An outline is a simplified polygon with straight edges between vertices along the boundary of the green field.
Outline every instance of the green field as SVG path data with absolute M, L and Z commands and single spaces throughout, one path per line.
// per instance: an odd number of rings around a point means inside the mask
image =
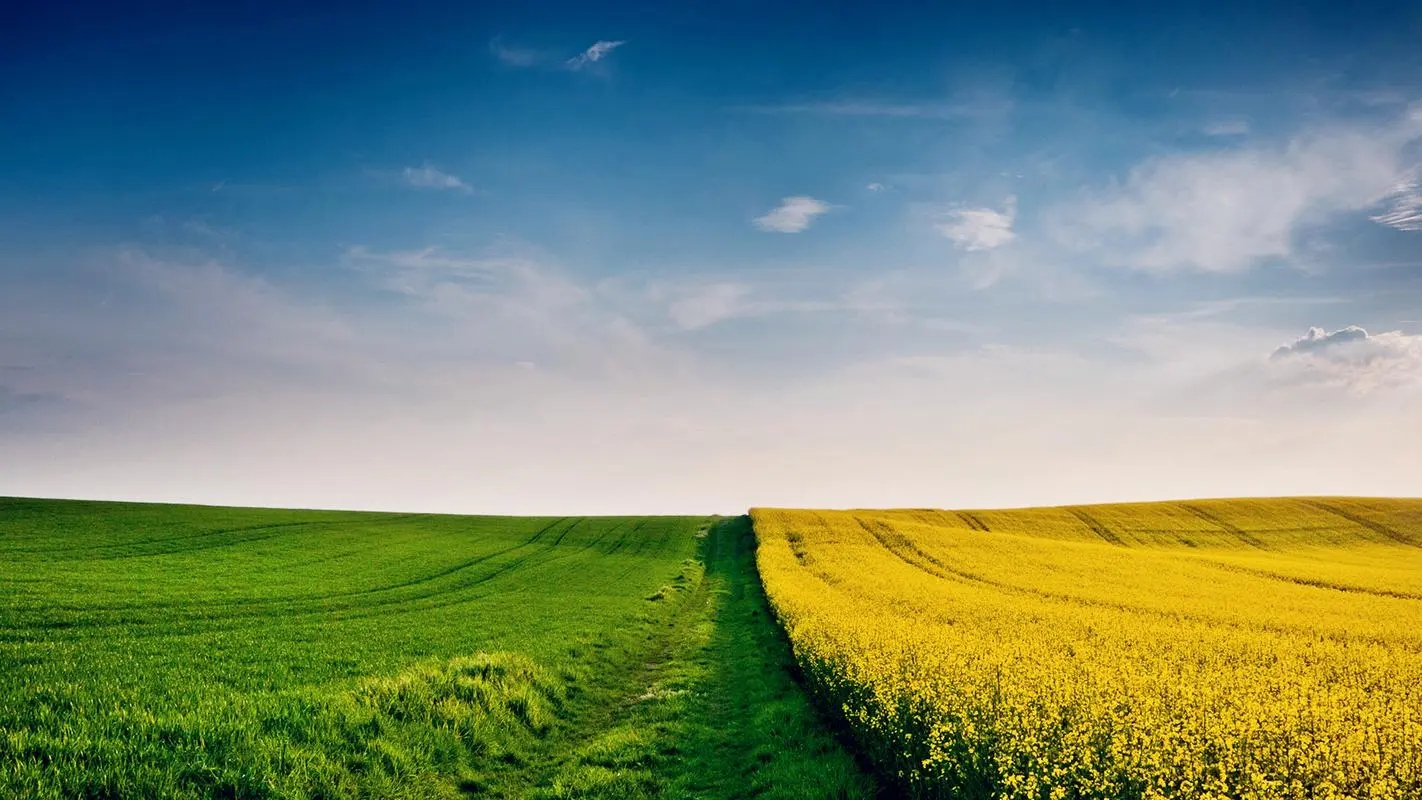
M 857 797 L 872 794 L 872 785 L 816 716 L 793 679 L 788 645 L 767 609 L 753 565 L 753 537 L 746 518 L 510 518 L 266 510 L 12 499 L 0 503 L 0 797 Z

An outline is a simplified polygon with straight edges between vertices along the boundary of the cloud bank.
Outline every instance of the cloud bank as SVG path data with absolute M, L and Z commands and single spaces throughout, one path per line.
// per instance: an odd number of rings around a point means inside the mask
M 756 276 L 614 292 L 528 247 L 472 252 L 430 247 L 395 250 L 356 247 L 343 254 L 344 282 L 312 290 L 254 276 L 221 259 L 121 250 L 88 267 L 67 267 L 62 287 L 0 285 L 0 362 L 26 368 L 4 372 L 0 492 L 18 494 L 482 513 L 737 513 L 749 505 L 965 507 L 1203 495 L 1349 492 L 1404 493 L 1416 474 L 1413 442 L 1422 441 L 1422 423 L 1412 406 L 1381 413 L 1370 403 L 1389 393 L 1374 390 L 1356 403 L 1302 407 L 1306 384 L 1342 374 L 1355 387 L 1376 373 L 1378 390 L 1417 370 L 1417 336 L 1313 333 L 1273 360 L 1257 334 L 1217 336 L 1186 319 L 1164 326 L 1148 361 L 1105 359 L 1065 341 L 1010 346 L 971 341 L 913 349 L 931 330 L 915 320 L 867 313 L 896 298 L 886 287 L 827 291 L 817 300 L 787 282 L 772 288 Z M 899 339 L 813 367 L 750 357 L 794 342 L 791 334 L 760 335 L 787 318 L 811 326 L 805 353 L 833 353 L 824 336 L 861 342 L 899 330 Z M 1204 410 L 1175 365 L 1199 357 L 1199 374 L 1252 357 L 1255 378 Z M 722 319 L 756 317 L 757 335 L 737 341 Z M 1141 404 L 1153 392 L 1187 399 L 1165 415 Z M 908 285 L 899 299 L 913 302 L 921 287 Z M 1261 410 L 1264 391 L 1284 398 Z M 697 349 L 698 336 L 715 340 L 717 348 Z M 71 397 L 68 407 L 35 399 Z

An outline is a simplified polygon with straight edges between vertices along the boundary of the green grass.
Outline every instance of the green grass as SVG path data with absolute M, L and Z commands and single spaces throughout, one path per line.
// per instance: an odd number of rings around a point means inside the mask
M 562 765 L 551 790 L 539 796 L 559 798 L 629 798 L 652 797 L 703 798 L 850 798 L 874 796 L 876 787 L 826 729 L 792 675 L 794 660 L 783 633 L 772 617 L 754 567 L 755 538 L 748 517 L 737 517 L 714 524 L 699 551 L 700 561 L 683 578 L 653 593 L 658 602 L 679 601 L 680 606 L 665 622 L 650 657 L 625 676 L 603 678 L 624 688 L 620 702 L 609 703 L 579 730 L 600 731 L 576 748 L 574 758 Z
M 871 794 L 872 786 L 816 717 L 790 675 L 788 648 L 768 612 L 754 572 L 749 525 L 743 518 L 505 518 L 267 510 L 0 499 L 0 797 L 856 797 Z

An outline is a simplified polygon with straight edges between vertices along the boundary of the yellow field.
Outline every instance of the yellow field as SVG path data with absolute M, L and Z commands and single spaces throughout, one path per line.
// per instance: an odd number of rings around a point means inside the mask
M 753 511 L 762 580 L 813 688 L 844 716 L 871 759 L 915 796 L 1019 798 L 1422 798 L 1422 501 L 1312 498 L 1142 504 L 994 511 Z

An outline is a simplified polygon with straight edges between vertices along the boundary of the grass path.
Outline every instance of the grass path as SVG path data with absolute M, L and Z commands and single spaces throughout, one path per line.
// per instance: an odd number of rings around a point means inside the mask
M 792 677 L 795 666 L 789 643 L 771 612 L 755 567 L 755 539 L 749 517 L 742 516 L 721 523 L 720 536 L 709 542 L 707 564 L 712 630 L 695 656 L 683 660 L 703 667 L 712 691 L 696 693 L 691 710 L 692 752 L 698 756 L 687 761 L 680 785 L 692 797 L 776 796 L 781 797 L 865 797 L 874 795 L 874 787 L 815 712 L 801 686 Z
M 696 560 L 688 561 L 676 581 L 659 591 L 650 602 L 668 604 L 661 619 L 651 622 L 640 647 L 617 654 L 621 663 L 602 666 L 577 700 L 567 722 L 543 740 L 542 754 L 534 768 L 512 767 L 501 777 L 471 791 L 474 796 L 527 796 L 553 798 L 873 798 L 875 785 L 832 734 L 792 676 L 793 660 L 788 644 L 770 613 L 754 567 L 754 536 L 747 517 L 717 520 L 702 538 Z

